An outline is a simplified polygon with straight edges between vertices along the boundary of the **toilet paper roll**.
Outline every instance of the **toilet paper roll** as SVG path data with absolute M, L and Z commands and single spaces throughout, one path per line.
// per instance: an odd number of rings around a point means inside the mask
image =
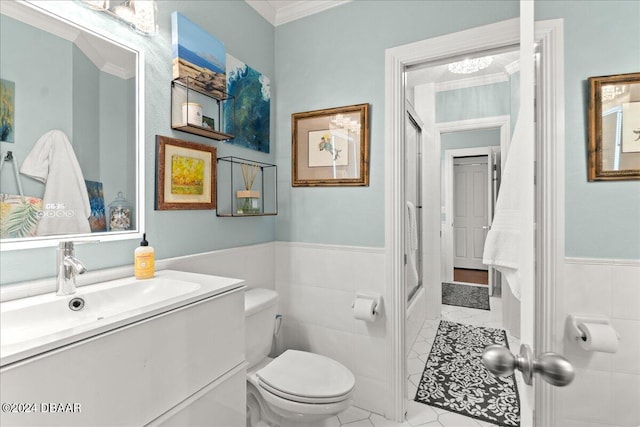
M 376 317 L 375 309 L 376 305 L 376 301 L 372 299 L 364 298 L 356 298 L 353 305 L 354 317 L 357 319 L 364 320 L 369 322 L 373 322 Z
M 584 323 L 578 324 L 578 329 L 582 332 L 583 337 L 578 339 L 579 344 L 584 350 L 611 353 L 617 352 L 619 343 L 616 331 L 608 324 Z

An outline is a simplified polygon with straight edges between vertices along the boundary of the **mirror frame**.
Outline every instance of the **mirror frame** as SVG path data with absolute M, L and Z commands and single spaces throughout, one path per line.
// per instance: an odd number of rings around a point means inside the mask
M 136 148 L 136 181 L 135 185 L 136 196 L 132 203 L 135 207 L 136 229 L 121 231 L 110 231 L 80 234 L 71 234 L 22 238 L 4 239 L 0 240 L 0 252 L 15 250 L 51 247 L 57 246 L 61 241 L 88 242 L 102 242 L 123 240 L 140 239 L 143 234 L 146 213 L 145 208 L 145 132 L 144 128 L 145 120 L 145 85 L 144 70 L 145 66 L 144 53 L 141 48 L 135 45 L 128 40 L 122 40 L 105 30 L 87 27 L 76 22 L 55 12 L 53 8 L 47 7 L 47 2 L 37 2 L 38 5 L 21 1 L 2 2 L 2 13 L 46 31 L 50 30 L 51 26 L 65 25 L 90 34 L 129 51 L 135 55 L 136 85 L 135 98 L 136 123 L 135 138 Z M 83 8 L 75 2 L 69 2 L 70 7 Z
M 603 154 L 602 125 L 602 86 L 613 84 L 640 84 L 640 72 L 608 76 L 591 77 L 588 79 L 589 85 L 588 131 L 588 181 L 636 180 L 640 178 L 640 169 L 631 169 L 615 171 L 608 171 L 602 169 Z

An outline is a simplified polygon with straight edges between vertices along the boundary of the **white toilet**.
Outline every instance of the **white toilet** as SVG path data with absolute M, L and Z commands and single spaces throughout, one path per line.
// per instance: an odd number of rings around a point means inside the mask
M 331 417 L 347 409 L 351 404 L 355 379 L 351 371 L 338 362 L 322 355 L 289 349 L 274 359 L 269 358 L 275 324 L 277 292 L 267 289 L 250 289 L 245 292 L 246 344 L 246 358 L 249 365 L 247 372 L 247 426 L 253 427 L 278 425 L 284 420 L 294 420 L 301 424 Z

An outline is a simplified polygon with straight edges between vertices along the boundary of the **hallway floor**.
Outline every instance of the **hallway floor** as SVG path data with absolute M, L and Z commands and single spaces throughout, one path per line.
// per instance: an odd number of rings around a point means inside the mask
M 413 401 L 428 356 L 439 324 L 440 320 L 447 320 L 455 322 L 502 329 L 502 311 L 500 298 L 491 297 L 491 311 L 454 306 L 442 305 L 442 312 L 441 319 L 433 320 L 426 320 L 409 354 L 407 366 L 408 376 L 407 387 L 408 397 L 406 421 L 402 423 L 392 422 L 377 414 L 369 412 L 353 406 L 342 413 L 323 422 L 311 424 L 307 427 L 339 427 L 343 426 L 352 427 L 484 427 L 494 425 L 489 423 L 473 419 L 462 415 L 426 405 Z M 508 342 L 511 349 L 518 349 L 520 345 L 519 341 L 507 332 Z M 523 386 L 518 380 L 518 389 L 522 390 Z

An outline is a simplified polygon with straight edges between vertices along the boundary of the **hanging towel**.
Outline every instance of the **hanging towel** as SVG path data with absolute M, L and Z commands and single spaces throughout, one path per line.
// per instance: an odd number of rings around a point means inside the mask
M 89 217 L 91 213 L 87 190 L 82 172 L 70 142 L 66 135 L 61 130 L 52 130 L 40 137 L 23 163 L 20 172 L 46 184 L 43 199 L 43 215 L 38 224 L 36 234 L 41 236 L 61 234 L 90 233 Z
M 486 237 L 483 256 L 483 263 L 492 266 L 502 273 L 507 281 L 514 296 L 519 300 L 521 295 L 521 280 L 520 271 L 523 240 L 521 232 L 524 223 L 522 210 L 526 205 L 522 197 L 528 197 L 529 192 L 524 190 L 528 183 L 522 182 L 523 175 L 522 171 L 529 166 L 526 163 L 526 146 L 534 143 L 532 134 L 525 134 L 517 123 L 514 132 L 507 157 L 501 185 L 496 204 L 495 212 L 491 228 Z
M 418 249 L 418 233 L 417 226 L 416 207 L 412 202 L 408 201 L 405 203 L 407 204 L 408 224 L 408 237 L 409 250 L 414 251 Z
M 418 233 L 417 226 L 416 207 L 412 202 L 408 201 L 406 203 L 407 210 L 406 221 L 406 231 L 407 261 L 407 290 L 409 291 L 418 286 L 419 278 L 416 262 L 416 254 L 418 247 Z

